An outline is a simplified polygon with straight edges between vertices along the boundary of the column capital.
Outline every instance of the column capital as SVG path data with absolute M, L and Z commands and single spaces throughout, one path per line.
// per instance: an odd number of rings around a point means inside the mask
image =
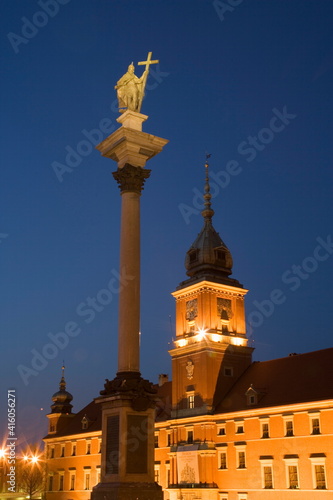
M 144 185 L 145 181 L 150 176 L 151 170 L 140 167 L 136 167 L 131 165 L 128 163 L 123 167 L 112 173 L 113 177 L 117 182 L 122 194 L 125 192 L 134 192 L 140 195 Z

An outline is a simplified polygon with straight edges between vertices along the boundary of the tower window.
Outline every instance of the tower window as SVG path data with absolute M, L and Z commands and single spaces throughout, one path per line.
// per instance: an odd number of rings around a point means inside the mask
M 188 409 L 193 409 L 195 406 L 194 395 L 192 394 L 190 395 L 189 395 L 187 399 L 188 399 Z
M 232 367 L 225 367 L 224 370 L 224 375 L 227 377 L 232 377 L 233 375 L 233 371 Z

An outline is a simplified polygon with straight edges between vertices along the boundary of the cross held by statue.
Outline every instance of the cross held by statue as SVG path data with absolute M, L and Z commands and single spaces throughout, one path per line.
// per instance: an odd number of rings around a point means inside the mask
M 159 60 L 151 60 L 152 54 L 152 52 L 149 52 L 148 55 L 147 60 L 145 61 L 138 62 L 138 65 L 146 65 L 145 70 L 149 71 L 149 68 L 151 64 L 155 64 L 159 63 Z

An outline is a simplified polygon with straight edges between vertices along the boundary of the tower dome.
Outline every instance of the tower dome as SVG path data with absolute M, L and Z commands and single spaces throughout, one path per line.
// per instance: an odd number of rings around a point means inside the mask
M 59 391 L 53 394 L 52 399 L 53 403 L 51 406 L 51 412 L 54 413 L 70 414 L 73 406 L 71 403 L 73 397 L 70 393 L 66 391 L 66 382 L 64 376 L 64 370 L 66 368 L 62 365 L 62 375 L 59 386 Z
M 202 229 L 186 254 L 185 263 L 187 274 L 190 278 L 227 279 L 232 272 L 233 260 L 230 252 L 228 248 L 221 238 L 219 234 L 214 228 L 212 222 L 214 211 L 211 207 L 211 198 L 208 169 L 209 167 L 207 160 L 205 164 L 206 175 L 204 192 L 204 208 L 201 213 L 204 219 L 204 224 Z

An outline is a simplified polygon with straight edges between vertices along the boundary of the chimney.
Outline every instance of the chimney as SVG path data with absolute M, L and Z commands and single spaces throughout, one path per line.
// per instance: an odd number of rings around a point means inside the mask
M 164 383 L 168 382 L 168 375 L 166 374 L 159 374 L 159 387 L 163 386 L 164 384 Z

